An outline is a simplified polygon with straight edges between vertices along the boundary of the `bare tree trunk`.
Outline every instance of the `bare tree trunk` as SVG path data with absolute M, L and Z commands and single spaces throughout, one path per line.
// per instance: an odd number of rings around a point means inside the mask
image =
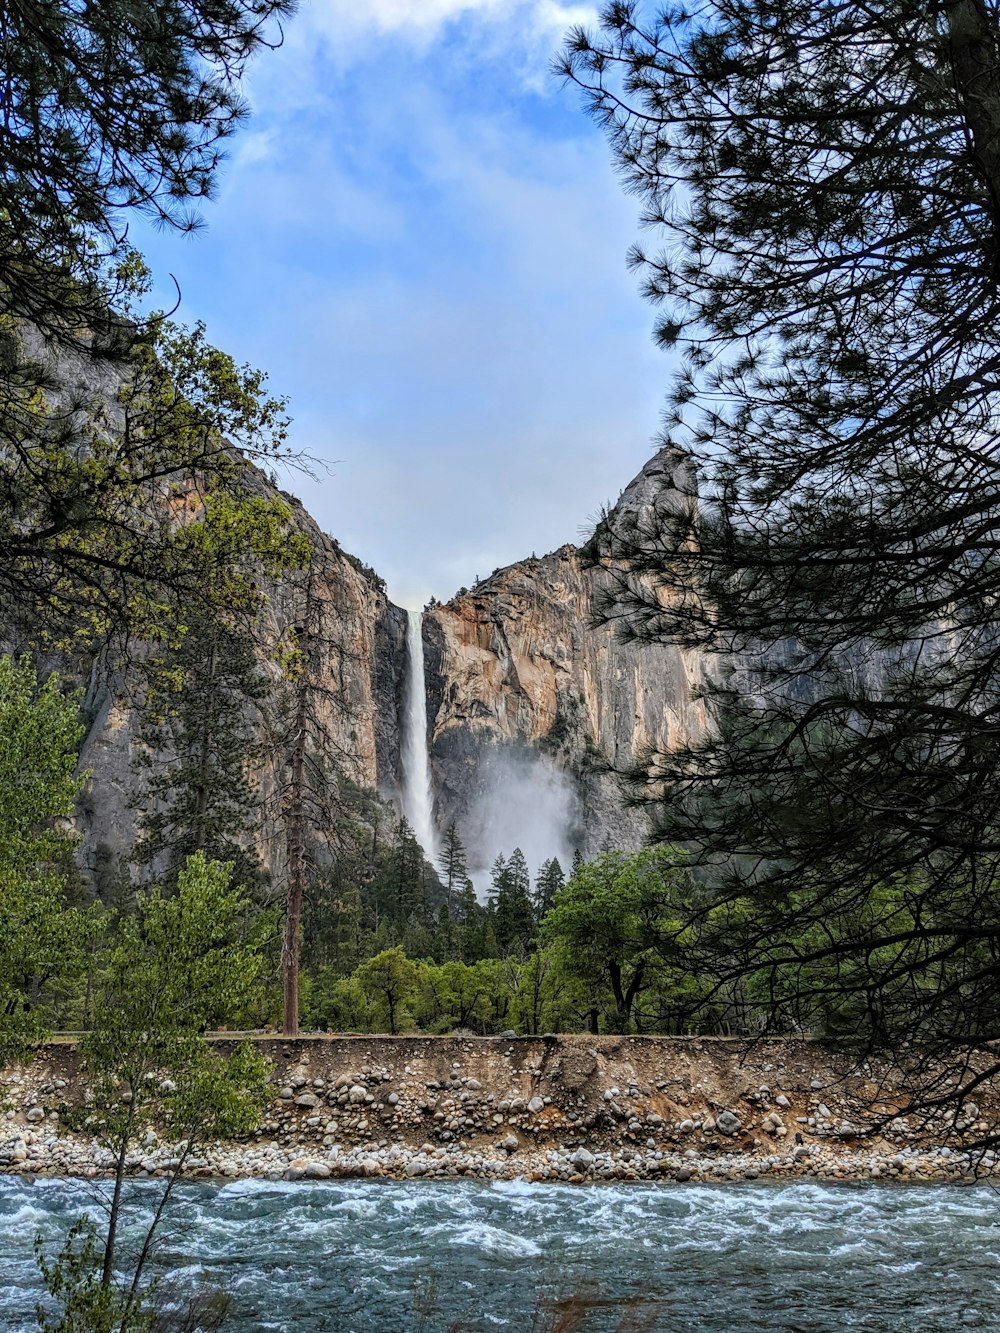
M 135 1114 L 135 1088 L 131 1091 L 133 1099 L 130 1104 L 125 1127 L 122 1132 L 116 1164 L 115 1181 L 109 1215 L 107 1239 L 104 1252 L 101 1281 L 103 1287 L 109 1287 L 112 1281 L 114 1259 L 128 1146 L 130 1141 Z
M 282 961 L 283 981 L 283 1032 L 285 1036 L 297 1036 L 299 1029 L 299 980 L 301 916 L 306 876 L 304 826 L 304 786 L 307 682 L 304 675 L 298 686 L 294 744 L 286 812 L 288 880 Z
M 305 818 L 305 768 L 308 721 L 308 698 L 312 675 L 310 658 L 313 604 L 311 570 L 307 577 L 302 638 L 305 660 L 296 687 L 296 703 L 293 727 L 293 745 L 289 788 L 285 802 L 287 862 L 286 913 L 282 957 L 283 999 L 283 1035 L 293 1037 L 299 1033 L 299 982 L 302 906 L 306 880 Z
M 994 261 L 996 265 L 1000 227 L 1000 34 L 996 20 L 981 0 L 945 0 L 949 46 L 957 92 L 967 124 L 972 158 L 990 195 L 994 236 Z

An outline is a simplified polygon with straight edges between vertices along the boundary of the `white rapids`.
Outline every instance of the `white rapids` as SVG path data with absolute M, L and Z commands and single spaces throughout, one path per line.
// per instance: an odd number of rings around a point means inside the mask
M 725 1185 L 573 1185 L 517 1182 L 355 1181 L 292 1182 L 184 1182 L 177 1190 L 153 1265 L 166 1303 L 199 1288 L 225 1291 L 233 1300 L 225 1327 L 235 1333 L 374 1333 L 548 1329 L 578 1327 L 581 1333 L 777 1333 L 947 1333 L 1000 1328 L 1000 1229 L 995 1195 L 988 1189 L 939 1184 L 923 1186 L 839 1185 L 803 1181 Z M 34 1305 L 42 1293 L 32 1242 L 37 1233 L 48 1256 L 56 1253 L 72 1221 L 87 1209 L 100 1217 L 94 1196 L 109 1183 L 0 1176 L 0 1330 L 22 1333 L 34 1326 Z M 161 1183 L 136 1181 L 128 1189 L 147 1221 Z M 139 1233 L 130 1222 L 123 1241 L 134 1246 Z

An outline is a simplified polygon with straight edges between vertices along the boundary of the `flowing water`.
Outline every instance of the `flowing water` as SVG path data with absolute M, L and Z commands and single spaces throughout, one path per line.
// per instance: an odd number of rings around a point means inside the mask
M 428 754 L 427 737 L 428 728 L 423 644 L 421 628 L 421 613 L 409 609 L 407 636 L 408 670 L 402 751 L 403 783 L 403 811 L 426 855 L 432 862 L 436 862 L 439 849 L 433 818 L 433 795 Z
M 277 1329 L 288 1333 L 437 1330 L 662 1330 L 672 1333 L 757 1330 L 825 1333 L 840 1330 L 935 1333 L 1000 1327 L 1000 1199 L 989 1189 L 945 1186 L 790 1184 L 567 1186 L 529 1183 L 342 1181 L 303 1183 L 243 1181 L 182 1185 L 158 1262 L 189 1288 L 213 1284 L 232 1295 L 232 1333 Z M 80 1182 L 0 1177 L 0 1329 L 30 1329 L 38 1288 L 31 1241 L 38 1231 L 53 1251 L 67 1227 L 92 1198 L 93 1187 Z

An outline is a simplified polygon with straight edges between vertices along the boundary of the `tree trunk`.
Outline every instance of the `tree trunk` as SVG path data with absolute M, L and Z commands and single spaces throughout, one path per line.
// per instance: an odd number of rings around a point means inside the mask
M 949 51 L 953 67 L 956 90 L 967 124 L 972 157 L 990 197 L 993 228 L 993 255 L 995 268 L 1000 250 L 1000 39 L 997 23 L 981 0 L 945 0 Z
M 299 976 L 301 915 L 305 884 L 304 799 L 305 738 L 306 730 L 305 706 L 306 688 L 304 682 L 300 682 L 296 718 L 296 727 L 286 819 L 288 872 L 285 924 L 282 959 L 283 983 L 283 1035 L 291 1037 L 297 1036 L 299 1029 Z
M 312 609 L 312 579 L 310 573 L 306 588 L 303 642 L 305 661 L 297 685 L 290 780 L 285 805 L 286 820 L 287 876 L 285 925 L 282 954 L 283 1004 L 283 1036 L 296 1037 L 299 1031 L 299 980 L 302 906 L 306 879 L 305 820 L 305 767 L 308 720 L 308 697 L 311 680 L 310 647 Z
M 101 1286 L 109 1287 L 113 1277 L 114 1257 L 120 1213 L 125 1167 L 135 1114 L 135 1092 L 133 1088 L 126 1124 L 122 1134 L 116 1165 L 115 1180 L 112 1199 L 109 1212 L 108 1229 L 102 1267 Z

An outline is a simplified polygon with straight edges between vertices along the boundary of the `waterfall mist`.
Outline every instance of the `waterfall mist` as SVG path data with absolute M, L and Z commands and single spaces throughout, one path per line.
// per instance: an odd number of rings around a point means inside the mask
M 408 610 L 407 642 L 408 666 L 402 749 L 402 802 L 403 812 L 429 860 L 436 865 L 439 843 L 433 817 L 433 794 L 428 753 L 428 728 L 421 616 L 420 611 Z
M 576 842 L 573 834 L 578 820 L 578 801 L 571 779 L 546 757 L 525 752 L 493 753 L 482 757 L 479 775 L 481 791 L 464 824 L 463 835 L 470 854 L 470 870 L 482 900 L 489 889 L 489 870 L 497 855 L 509 856 L 515 847 L 521 847 L 534 878 L 543 861 L 556 856 L 568 875 Z

